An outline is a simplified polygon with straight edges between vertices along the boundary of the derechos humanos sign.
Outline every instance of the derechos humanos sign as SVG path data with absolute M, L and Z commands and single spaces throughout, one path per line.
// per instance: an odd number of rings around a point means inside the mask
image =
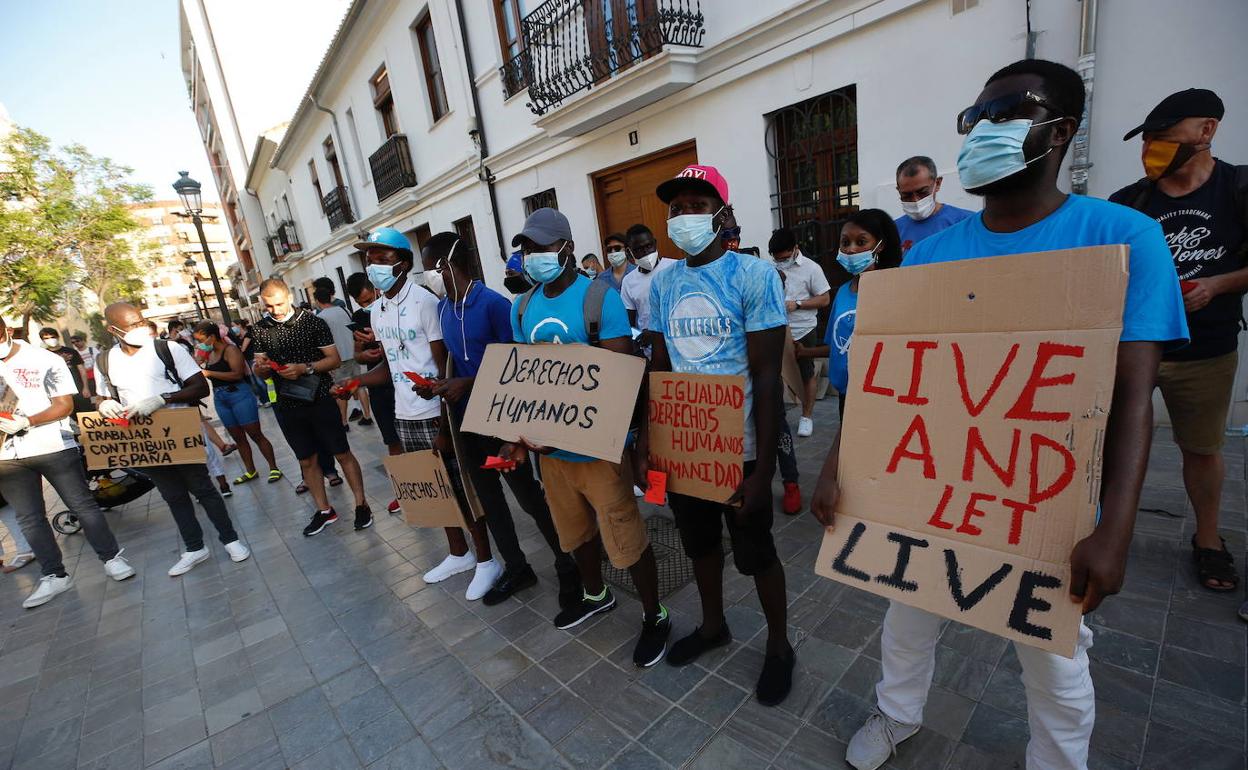
M 1069 599 L 1071 548 L 1094 529 L 1100 489 L 1102 449 L 1112 394 L 1128 268 L 1127 247 L 1110 246 L 972 260 L 866 274 L 861 281 L 856 329 L 850 354 L 850 385 L 840 455 L 841 496 L 834 530 L 826 533 L 816 567 L 818 574 L 1068 657 L 1075 649 L 1081 607 Z

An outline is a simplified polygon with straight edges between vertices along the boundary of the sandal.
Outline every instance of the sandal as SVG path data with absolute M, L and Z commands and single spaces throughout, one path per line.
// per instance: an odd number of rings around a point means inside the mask
M 220 495 L 224 498 L 228 498 L 233 496 L 233 491 L 228 487 L 220 489 Z
M 4 565 L 0 571 L 4 574 L 10 574 L 24 567 L 33 561 L 34 557 L 32 553 L 24 553 L 22 554 L 17 554 L 9 564 Z
M 277 469 L 271 469 L 268 476 L 268 482 L 271 483 L 281 480 L 283 478 L 283 474 L 281 470 Z
M 305 483 L 300 483 L 295 489 L 295 494 L 301 494 L 305 493 L 309 491 L 309 486 Z
M 1232 554 L 1226 549 L 1225 540 L 1221 538 L 1221 549 L 1201 548 L 1197 546 L 1193 534 L 1192 542 L 1193 558 L 1196 563 L 1198 579 L 1202 587 L 1208 590 L 1219 592 L 1231 591 L 1238 587 L 1239 577 L 1234 567 L 1234 560 Z M 1215 586 L 1210 584 L 1210 580 L 1230 585 Z
M 341 476 L 335 476 L 330 479 L 328 483 L 330 487 L 336 487 L 341 486 L 344 482 Z
M 248 482 L 257 478 L 258 473 L 254 471 L 250 472 L 247 472 L 235 478 L 233 482 L 236 485 L 243 484 Z
M 236 444 L 228 444 L 221 451 L 222 456 L 228 456 L 238 450 Z

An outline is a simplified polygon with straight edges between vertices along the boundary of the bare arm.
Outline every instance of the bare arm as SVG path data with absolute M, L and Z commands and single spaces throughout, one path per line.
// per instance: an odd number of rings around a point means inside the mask
M 207 380 L 200 372 L 184 381 L 184 385 L 180 390 L 170 393 L 160 394 L 166 403 L 180 403 L 193 404 L 206 398 L 209 394 L 209 385 Z

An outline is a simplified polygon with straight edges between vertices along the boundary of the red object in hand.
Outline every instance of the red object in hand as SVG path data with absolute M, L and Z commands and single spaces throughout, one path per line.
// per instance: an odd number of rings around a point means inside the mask
M 667 474 L 661 471 L 649 470 L 647 473 L 647 481 L 648 487 L 644 497 L 644 501 L 658 505 L 663 505 L 666 501 L 666 492 Z
M 338 393 L 353 393 L 360 387 L 360 378 L 354 378 L 333 387 L 333 392 Z
M 284 370 L 287 366 L 286 364 L 282 364 L 277 362 L 271 362 L 269 367 L 276 371 L 280 371 Z
M 107 422 L 112 425 L 117 426 L 124 427 L 128 427 L 130 423 L 129 419 L 121 418 L 107 418 Z
M 0 419 L 12 419 L 14 415 L 10 412 L 0 412 Z
M 1181 293 L 1185 295 L 1196 289 L 1198 285 L 1196 281 L 1192 280 L 1180 280 Z
M 432 387 L 436 384 L 435 381 L 429 379 L 415 372 L 404 372 L 404 375 L 410 379 L 415 385 L 423 387 Z
M 489 470 L 509 470 L 514 469 L 517 465 L 516 461 L 503 458 L 499 456 L 487 456 L 481 468 Z

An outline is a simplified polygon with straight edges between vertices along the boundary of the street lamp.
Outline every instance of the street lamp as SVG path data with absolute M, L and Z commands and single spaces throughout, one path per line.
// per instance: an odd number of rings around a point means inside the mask
M 180 178 L 172 185 L 187 210 L 186 216 L 190 217 L 195 225 L 221 314 L 223 324 L 229 326 L 231 322 L 223 293 L 206 239 L 201 219 L 202 207 L 201 184 L 189 177 L 189 171 L 179 171 Z
M 190 282 L 189 287 L 192 293 L 193 302 L 197 302 L 197 309 L 202 313 L 202 317 L 206 319 L 208 316 L 207 307 L 207 302 L 202 289 L 197 269 L 197 265 L 193 258 L 188 256 L 187 260 L 182 265 L 186 269 Z

